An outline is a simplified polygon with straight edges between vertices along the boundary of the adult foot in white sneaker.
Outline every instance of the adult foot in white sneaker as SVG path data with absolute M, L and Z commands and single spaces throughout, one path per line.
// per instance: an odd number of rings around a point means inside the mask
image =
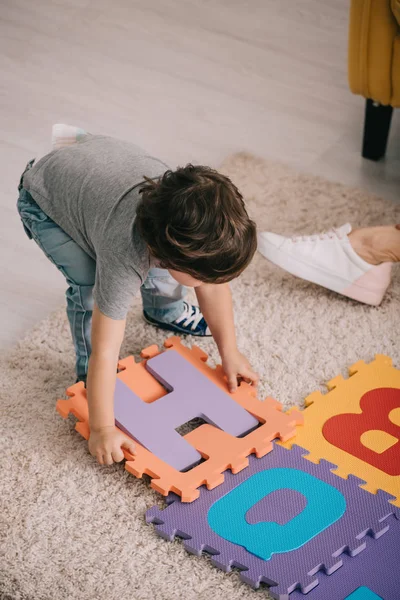
M 258 249 L 264 257 L 294 275 L 366 304 L 379 305 L 389 285 L 392 263 L 400 260 L 400 231 L 395 227 L 380 227 L 357 230 L 353 232 L 350 224 L 346 224 L 341 227 L 328 232 L 309 236 L 294 236 L 290 238 L 267 232 L 260 233 L 258 237 Z

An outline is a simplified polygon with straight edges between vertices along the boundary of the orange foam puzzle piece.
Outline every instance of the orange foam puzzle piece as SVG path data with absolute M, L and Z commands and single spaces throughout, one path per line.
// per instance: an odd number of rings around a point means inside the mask
M 304 418 L 304 425 L 296 431 L 296 436 L 281 444 L 290 449 L 294 443 L 310 452 L 304 458 L 317 464 L 322 458 L 338 466 L 333 472 L 343 478 L 353 475 L 366 482 L 362 487 L 375 495 L 380 488 L 396 498 L 391 503 L 400 507 L 400 459 L 400 413 L 400 370 L 393 367 L 391 359 L 383 355 L 377 355 L 369 365 L 361 360 L 349 368 L 349 378 L 345 379 L 341 376 L 336 377 L 327 383 L 328 393 L 314 392 L 306 398 L 306 408 L 303 412 Z M 380 395 L 382 402 L 370 404 L 374 412 L 364 402 L 368 397 L 373 400 Z M 390 397 L 391 408 L 388 414 L 384 401 Z M 366 427 L 355 427 L 358 423 Z M 387 456 L 385 473 L 385 452 Z M 343 434 L 343 442 L 339 441 Z
M 197 450 L 205 460 L 186 472 L 178 471 L 135 441 L 135 452 L 133 456 L 125 450 L 126 469 L 137 477 L 142 477 L 144 473 L 152 477 L 151 486 L 165 496 L 172 491 L 181 496 L 183 502 L 191 502 L 199 496 L 198 488 L 203 484 L 212 489 L 224 481 L 223 471 L 231 469 L 233 473 L 237 473 L 248 465 L 247 457 L 254 452 L 258 458 L 272 450 L 272 440 L 277 438 L 284 442 L 294 435 L 296 425 L 300 425 L 303 420 L 302 413 L 295 408 L 288 413 L 281 412 L 281 405 L 275 400 L 269 397 L 264 401 L 257 400 L 255 388 L 243 382 L 235 393 L 230 394 L 231 398 L 253 415 L 260 423 L 259 427 L 243 437 L 237 438 L 211 425 L 203 425 L 185 435 L 185 440 Z M 119 362 L 120 371 L 117 376 L 145 402 L 152 402 L 168 393 L 145 368 L 146 360 L 160 353 L 157 346 L 152 346 L 142 351 L 143 361 L 137 364 L 131 356 Z M 59 413 L 65 418 L 71 413 L 78 418 L 76 430 L 87 439 L 89 435 L 87 398 L 83 383 L 78 383 L 67 390 L 68 400 L 58 400 L 56 407 Z M 179 338 L 173 337 L 165 341 L 166 352 L 171 348 L 178 352 L 226 393 L 229 393 L 223 371 L 221 367 L 214 369 L 206 364 L 207 356 L 202 350 L 195 346 L 190 349 L 182 345 Z

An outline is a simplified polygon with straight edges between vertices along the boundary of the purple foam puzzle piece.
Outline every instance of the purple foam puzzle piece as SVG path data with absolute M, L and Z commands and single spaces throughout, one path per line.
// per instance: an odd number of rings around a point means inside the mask
M 290 595 L 290 600 L 326 600 L 330 599 L 343 600 L 363 585 L 384 600 L 399 600 L 400 596 L 400 522 L 392 515 L 385 521 L 390 526 L 386 534 L 378 539 L 370 539 L 365 550 L 360 555 L 355 557 L 343 556 L 343 565 L 337 573 L 330 575 L 323 573 L 318 574 L 319 585 L 306 596 L 297 590 Z
M 115 422 L 118 427 L 167 463 L 180 471 L 187 469 L 200 461 L 202 457 L 175 429 L 195 417 L 200 417 L 209 423 L 216 426 L 234 436 L 244 435 L 259 425 L 259 421 L 250 414 L 178 353 L 174 350 L 168 350 L 148 360 L 146 366 L 149 371 L 170 393 L 151 403 L 145 403 L 124 383 L 117 377 L 114 399 Z
M 367 544 L 366 533 L 378 538 L 388 531 L 387 518 L 393 513 L 400 519 L 400 510 L 388 502 L 392 496 L 381 491 L 374 495 L 358 487 L 364 482 L 354 477 L 345 480 L 330 472 L 336 466 L 325 461 L 315 464 L 303 458 L 308 452 L 294 445 L 291 450 L 275 445 L 273 451 L 262 458 L 249 457 L 249 466 L 237 474 L 226 471 L 224 483 L 210 491 L 202 486 L 200 498 L 190 504 L 182 503 L 176 495 L 171 494 L 167 501 L 169 505 L 163 511 L 154 506 L 146 514 L 147 521 L 154 523 L 158 534 L 171 541 L 177 536 L 184 538 L 184 546 L 189 552 L 199 555 L 204 551 L 213 555 L 211 562 L 226 572 L 234 566 L 242 570 L 240 578 L 256 589 L 263 582 L 270 586 L 270 593 L 280 600 L 288 600 L 290 593 L 299 588 L 304 594 L 310 591 L 319 583 L 315 573 L 323 569 L 330 574 L 342 566 L 342 552 L 348 552 L 352 557 L 364 550 Z M 274 554 L 268 562 L 252 554 L 243 547 L 223 539 L 210 528 L 207 517 L 210 506 L 255 474 L 267 469 L 296 469 L 307 473 L 339 490 L 346 500 L 346 510 L 342 517 L 299 548 L 286 553 Z M 291 514 L 298 514 L 304 506 L 295 505 Z M 297 495 L 288 495 L 288 501 L 296 501 Z

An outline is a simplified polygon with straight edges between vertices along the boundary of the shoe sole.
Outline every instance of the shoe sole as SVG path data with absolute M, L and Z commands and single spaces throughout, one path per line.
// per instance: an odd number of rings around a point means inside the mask
M 377 306 L 380 304 L 386 291 L 387 286 L 377 291 L 369 289 L 354 282 L 349 281 L 325 271 L 319 267 L 311 266 L 299 259 L 289 255 L 278 248 L 263 238 L 258 247 L 260 253 L 274 264 L 282 268 L 294 276 L 310 282 L 365 304 Z M 296 271 L 300 265 L 304 274 L 298 275 Z M 315 273 L 319 273 L 317 280 Z
M 196 337 L 212 337 L 212 334 L 206 334 L 191 332 L 184 329 L 178 328 L 174 325 L 166 323 L 161 323 L 152 320 L 143 313 L 143 319 L 149 324 L 155 327 L 165 330 L 170 331 L 184 335 L 190 335 Z

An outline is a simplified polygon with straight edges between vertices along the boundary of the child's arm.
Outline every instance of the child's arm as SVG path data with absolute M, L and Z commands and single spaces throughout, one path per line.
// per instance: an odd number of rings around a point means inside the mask
M 254 384 L 258 383 L 258 376 L 252 369 L 248 361 L 239 351 L 237 347 L 234 323 L 232 300 L 230 288 L 228 284 L 222 284 L 218 285 L 210 284 L 202 284 L 195 289 L 201 310 L 206 320 L 217 345 L 222 359 L 222 365 L 228 380 L 228 385 L 231 392 L 235 391 L 237 387 L 237 378 L 240 377 Z
M 121 461 L 123 457 L 122 447 L 133 453 L 135 443 L 115 427 L 114 412 L 114 394 L 118 359 L 125 328 L 125 320 L 114 320 L 102 314 L 96 305 L 93 312 L 92 327 L 92 352 L 89 361 L 87 384 L 87 392 L 89 411 L 89 426 L 90 430 L 89 447 L 90 453 L 97 458 L 100 464 L 110 464 Z

